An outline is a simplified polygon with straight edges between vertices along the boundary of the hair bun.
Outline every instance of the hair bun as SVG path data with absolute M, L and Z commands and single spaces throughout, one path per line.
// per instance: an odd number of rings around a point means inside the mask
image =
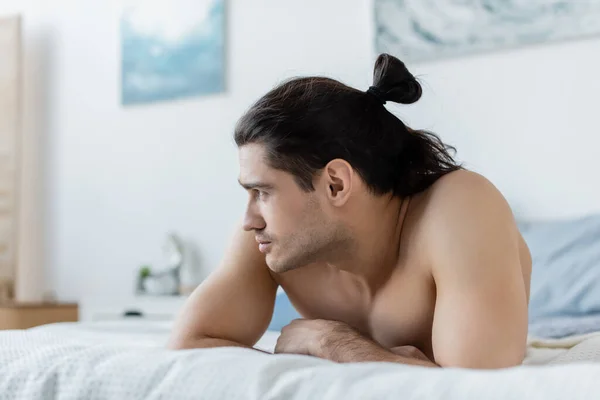
M 397 58 L 385 53 L 379 55 L 375 63 L 373 79 L 373 86 L 377 88 L 382 96 L 383 100 L 404 104 L 411 104 L 419 100 L 422 94 L 422 88 L 420 84 L 408 70 L 403 62 Z

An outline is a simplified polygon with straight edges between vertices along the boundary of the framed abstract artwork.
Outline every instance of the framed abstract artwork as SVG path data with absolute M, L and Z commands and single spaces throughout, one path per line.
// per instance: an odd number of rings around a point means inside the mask
M 180 98 L 218 93 L 225 91 L 225 0 L 179 0 L 169 1 L 147 0 L 126 0 L 121 19 L 121 96 L 123 105 L 171 100 Z
M 406 61 L 419 62 L 544 42 L 563 40 L 600 34 L 600 0 L 584 0 L 580 1 L 562 0 L 375 0 L 375 46 L 378 53 L 385 52 L 399 57 Z

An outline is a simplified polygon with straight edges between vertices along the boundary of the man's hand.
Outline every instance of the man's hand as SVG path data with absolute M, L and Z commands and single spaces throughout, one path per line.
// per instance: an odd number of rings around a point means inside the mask
M 429 358 L 420 350 L 413 346 L 400 346 L 389 349 L 392 353 L 408 358 L 421 360 L 430 362 Z
M 397 347 L 390 350 L 385 349 L 375 342 L 363 336 L 353 328 L 344 323 L 336 321 L 299 319 L 293 321 L 283 329 L 275 347 L 275 353 L 283 353 L 309 355 L 337 362 L 395 362 L 399 363 L 432 367 L 438 367 L 432 362 L 421 352 L 412 346 Z
M 278 339 L 275 349 L 276 354 L 280 353 L 297 354 L 319 356 L 321 343 L 324 338 L 330 335 L 343 324 L 336 321 L 320 320 L 296 319 L 286 326 L 282 328 L 281 334 Z

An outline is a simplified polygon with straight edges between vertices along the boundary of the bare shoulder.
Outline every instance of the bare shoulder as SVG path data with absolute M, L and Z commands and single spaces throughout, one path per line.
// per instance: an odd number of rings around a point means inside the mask
M 430 189 L 433 200 L 450 205 L 456 205 L 452 202 L 442 200 L 445 198 L 448 200 L 453 199 L 458 200 L 477 199 L 475 200 L 501 201 L 506 203 L 503 196 L 493 183 L 484 176 L 472 171 L 466 170 L 459 170 L 447 174 L 436 181 Z
M 449 252 L 473 254 L 486 251 L 498 260 L 503 255 L 513 254 L 517 259 L 526 283 L 527 295 L 529 295 L 529 286 L 532 264 L 532 259 L 528 246 L 520 233 L 511 208 L 508 202 L 494 184 L 482 175 L 466 170 L 459 170 L 442 177 L 428 190 L 426 210 L 423 214 L 423 221 L 429 255 L 446 258 Z
M 487 218 L 494 217 L 507 220 L 507 222 L 514 222 L 512 211 L 508 203 L 502 194 L 490 180 L 476 172 L 465 170 L 459 170 L 450 173 L 439 179 L 425 193 L 427 203 L 424 216 L 427 221 L 439 227 L 439 222 L 456 222 L 469 223 L 474 218 Z
M 441 178 L 424 193 L 424 204 L 421 220 L 428 256 L 445 259 L 451 253 L 456 254 L 460 252 L 474 255 L 487 247 L 496 246 L 498 252 L 513 248 L 518 255 L 521 238 L 510 206 L 498 188 L 484 176 L 468 170 L 460 170 L 448 174 Z M 472 251 L 478 249 L 476 253 Z

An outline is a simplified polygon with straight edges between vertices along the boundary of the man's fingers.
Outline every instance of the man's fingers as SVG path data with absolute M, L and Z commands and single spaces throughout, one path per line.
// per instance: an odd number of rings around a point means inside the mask
M 424 353 L 417 348 L 413 346 L 399 346 L 390 349 L 391 352 L 398 355 L 410 358 L 423 360 L 430 361 Z
M 276 343 L 274 350 L 274 354 L 278 354 L 283 352 L 284 348 L 283 344 L 282 335 L 280 335 Z

